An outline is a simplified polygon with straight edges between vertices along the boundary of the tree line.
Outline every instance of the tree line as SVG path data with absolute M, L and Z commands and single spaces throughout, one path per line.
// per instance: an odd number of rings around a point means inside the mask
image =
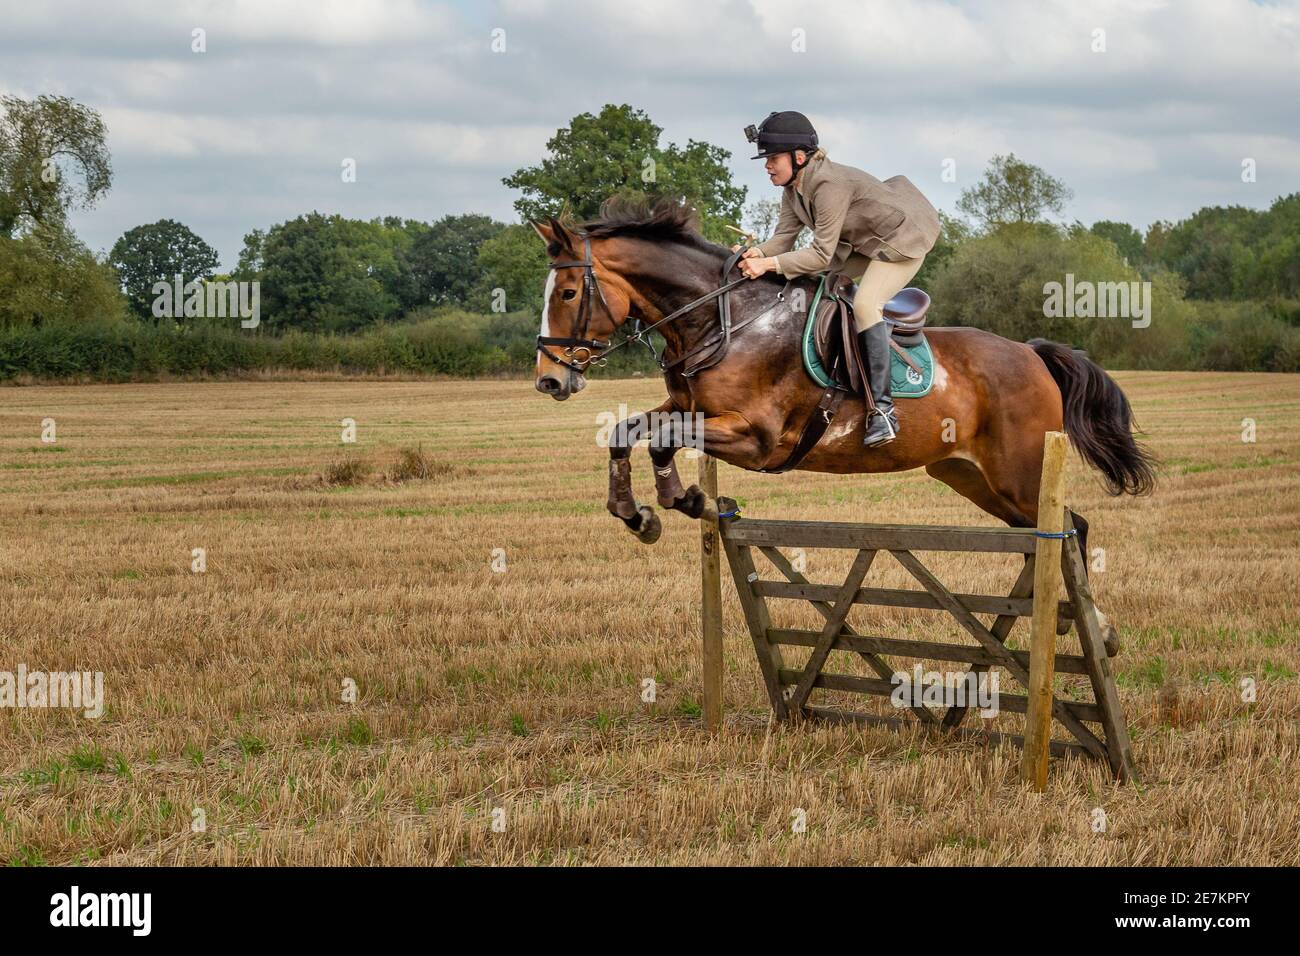
M 549 141 L 544 158 L 502 180 L 518 194 L 513 225 L 471 212 L 428 222 L 394 217 L 360 220 L 315 211 L 248 232 L 233 270 L 220 274 L 218 252 L 183 223 L 167 219 L 129 229 L 103 257 L 90 252 L 66 224 L 69 211 L 91 207 L 111 188 L 112 170 L 99 114 L 64 97 L 0 100 L 0 376 L 119 378 L 165 374 L 215 374 L 273 367 L 327 370 L 438 372 L 461 375 L 525 373 L 530 367 L 548 259 L 528 220 L 558 213 L 576 220 L 595 216 L 604 198 L 676 196 L 696 206 L 705 237 L 729 244 L 728 223 L 765 236 L 775 223 L 776 199 L 745 205 L 746 191 L 731 182 L 728 151 L 706 143 L 662 144 L 663 131 L 643 112 L 623 104 L 576 117 Z M 1061 219 L 1071 190 L 1045 171 L 1010 154 L 993 158 L 979 182 L 964 191 L 954 213 L 942 213 L 943 235 L 915 281 L 933 296 L 932 322 L 978 326 L 1021 340 L 1040 335 L 1080 345 L 1112 367 L 1300 370 L 1300 193 L 1278 198 L 1267 210 L 1209 206 L 1176 223 L 1156 222 L 1142 232 L 1124 222 L 1069 223 Z M 1067 274 L 1087 281 L 1149 283 L 1153 321 L 1141 330 L 1116 319 L 1044 315 L 1044 289 Z M 178 275 L 187 283 L 254 281 L 260 285 L 261 323 L 253 330 L 225 320 L 177 318 L 156 308 L 155 284 Z M 614 373 L 653 370 L 646 352 L 623 349 Z

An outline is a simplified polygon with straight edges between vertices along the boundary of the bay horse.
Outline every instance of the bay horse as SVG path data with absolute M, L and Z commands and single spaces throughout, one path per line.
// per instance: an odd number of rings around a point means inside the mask
M 791 304 L 811 301 L 815 278 L 786 281 L 771 274 L 727 283 L 731 291 L 719 296 L 719 277 L 730 251 L 702 238 L 692 208 L 676 201 L 644 202 L 610 200 L 597 218 L 572 229 L 555 218 L 533 223 L 551 260 L 538 345 L 536 389 L 560 401 L 584 389 L 586 368 L 613 349 L 612 336 L 626 321 L 662 322 L 667 399 L 650 412 L 631 417 L 611 432 L 608 510 L 647 544 L 659 538 L 660 522 L 652 507 L 637 503 L 632 488 L 631 450 L 638 438 L 649 437 L 658 506 L 699 518 L 706 502 L 698 486 L 682 487 L 673 458 L 686 439 L 680 423 L 697 413 L 703 417 L 702 452 L 746 470 L 773 470 L 789 458 L 824 391 L 805 371 L 800 347 L 806 316 Z M 865 409 L 861 396 L 845 396 L 836 419 L 798 465 L 798 470 L 842 474 L 897 472 L 920 468 L 1011 527 L 1036 527 L 1044 432 L 1063 429 L 1086 462 L 1101 472 L 1111 494 L 1145 494 L 1153 488 L 1156 462 L 1134 439 L 1131 405 L 1115 381 L 1080 351 L 1039 338 L 1023 344 L 973 327 L 926 328 L 934 360 L 934 385 L 927 396 L 896 401 L 900 435 L 889 444 L 864 448 Z M 750 321 L 731 338 L 716 363 L 688 376 L 677 360 L 718 339 L 726 309 Z M 1087 562 L 1087 522 L 1075 513 L 1079 544 Z M 667 422 L 646 436 L 646 423 Z

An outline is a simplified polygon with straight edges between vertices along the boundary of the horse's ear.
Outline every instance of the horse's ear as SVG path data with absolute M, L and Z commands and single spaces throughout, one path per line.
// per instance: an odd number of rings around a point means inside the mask
M 532 221 L 531 224 L 535 230 L 547 243 L 547 251 L 549 256 L 556 259 L 563 252 L 567 251 L 571 257 L 576 257 L 576 246 L 574 236 L 558 218 L 549 215 L 545 222 Z

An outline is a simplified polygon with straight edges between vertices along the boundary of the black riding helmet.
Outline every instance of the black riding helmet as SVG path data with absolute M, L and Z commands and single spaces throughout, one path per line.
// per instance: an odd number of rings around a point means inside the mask
M 796 149 L 811 153 L 818 148 L 818 137 L 814 127 L 804 114 L 793 111 L 771 112 L 757 127 L 750 125 L 745 130 L 747 141 L 758 143 L 758 152 L 752 159 L 766 158 L 771 155 L 787 152 L 791 154 L 793 170 L 791 180 L 783 185 L 790 185 L 794 178 L 807 162 L 799 163 L 794 156 Z

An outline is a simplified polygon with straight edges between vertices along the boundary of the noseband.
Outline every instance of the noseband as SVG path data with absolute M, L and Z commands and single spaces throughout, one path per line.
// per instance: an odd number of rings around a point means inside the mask
M 589 237 L 583 233 L 584 259 L 551 263 L 550 269 L 584 268 L 583 289 L 579 306 L 576 336 L 564 337 L 539 335 L 537 339 L 538 351 L 552 361 L 580 374 L 591 364 L 604 364 L 608 355 L 629 342 L 644 342 L 649 345 L 647 337 L 649 333 L 708 302 L 721 297 L 720 314 L 723 342 L 716 361 L 725 353 L 732 329 L 727 293 L 734 287 L 748 281 L 743 277 L 727 282 L 726 277 L 744 252 L 739 250 L 728 258 L 722 270 L 723 284 L 717 289 L 688 303 L 645 328 L 640 328 L 626 339 L 612 346 L 609 342 L 586 338 L 591 319 L 593 295 L 597 298 L 613 323 L 613 317 L 595 273 Z M 548 346 L 563 346 L 563 359 L 551 351 Z M 669 367 L 661 357 L 658 361 L 662 369 Z

